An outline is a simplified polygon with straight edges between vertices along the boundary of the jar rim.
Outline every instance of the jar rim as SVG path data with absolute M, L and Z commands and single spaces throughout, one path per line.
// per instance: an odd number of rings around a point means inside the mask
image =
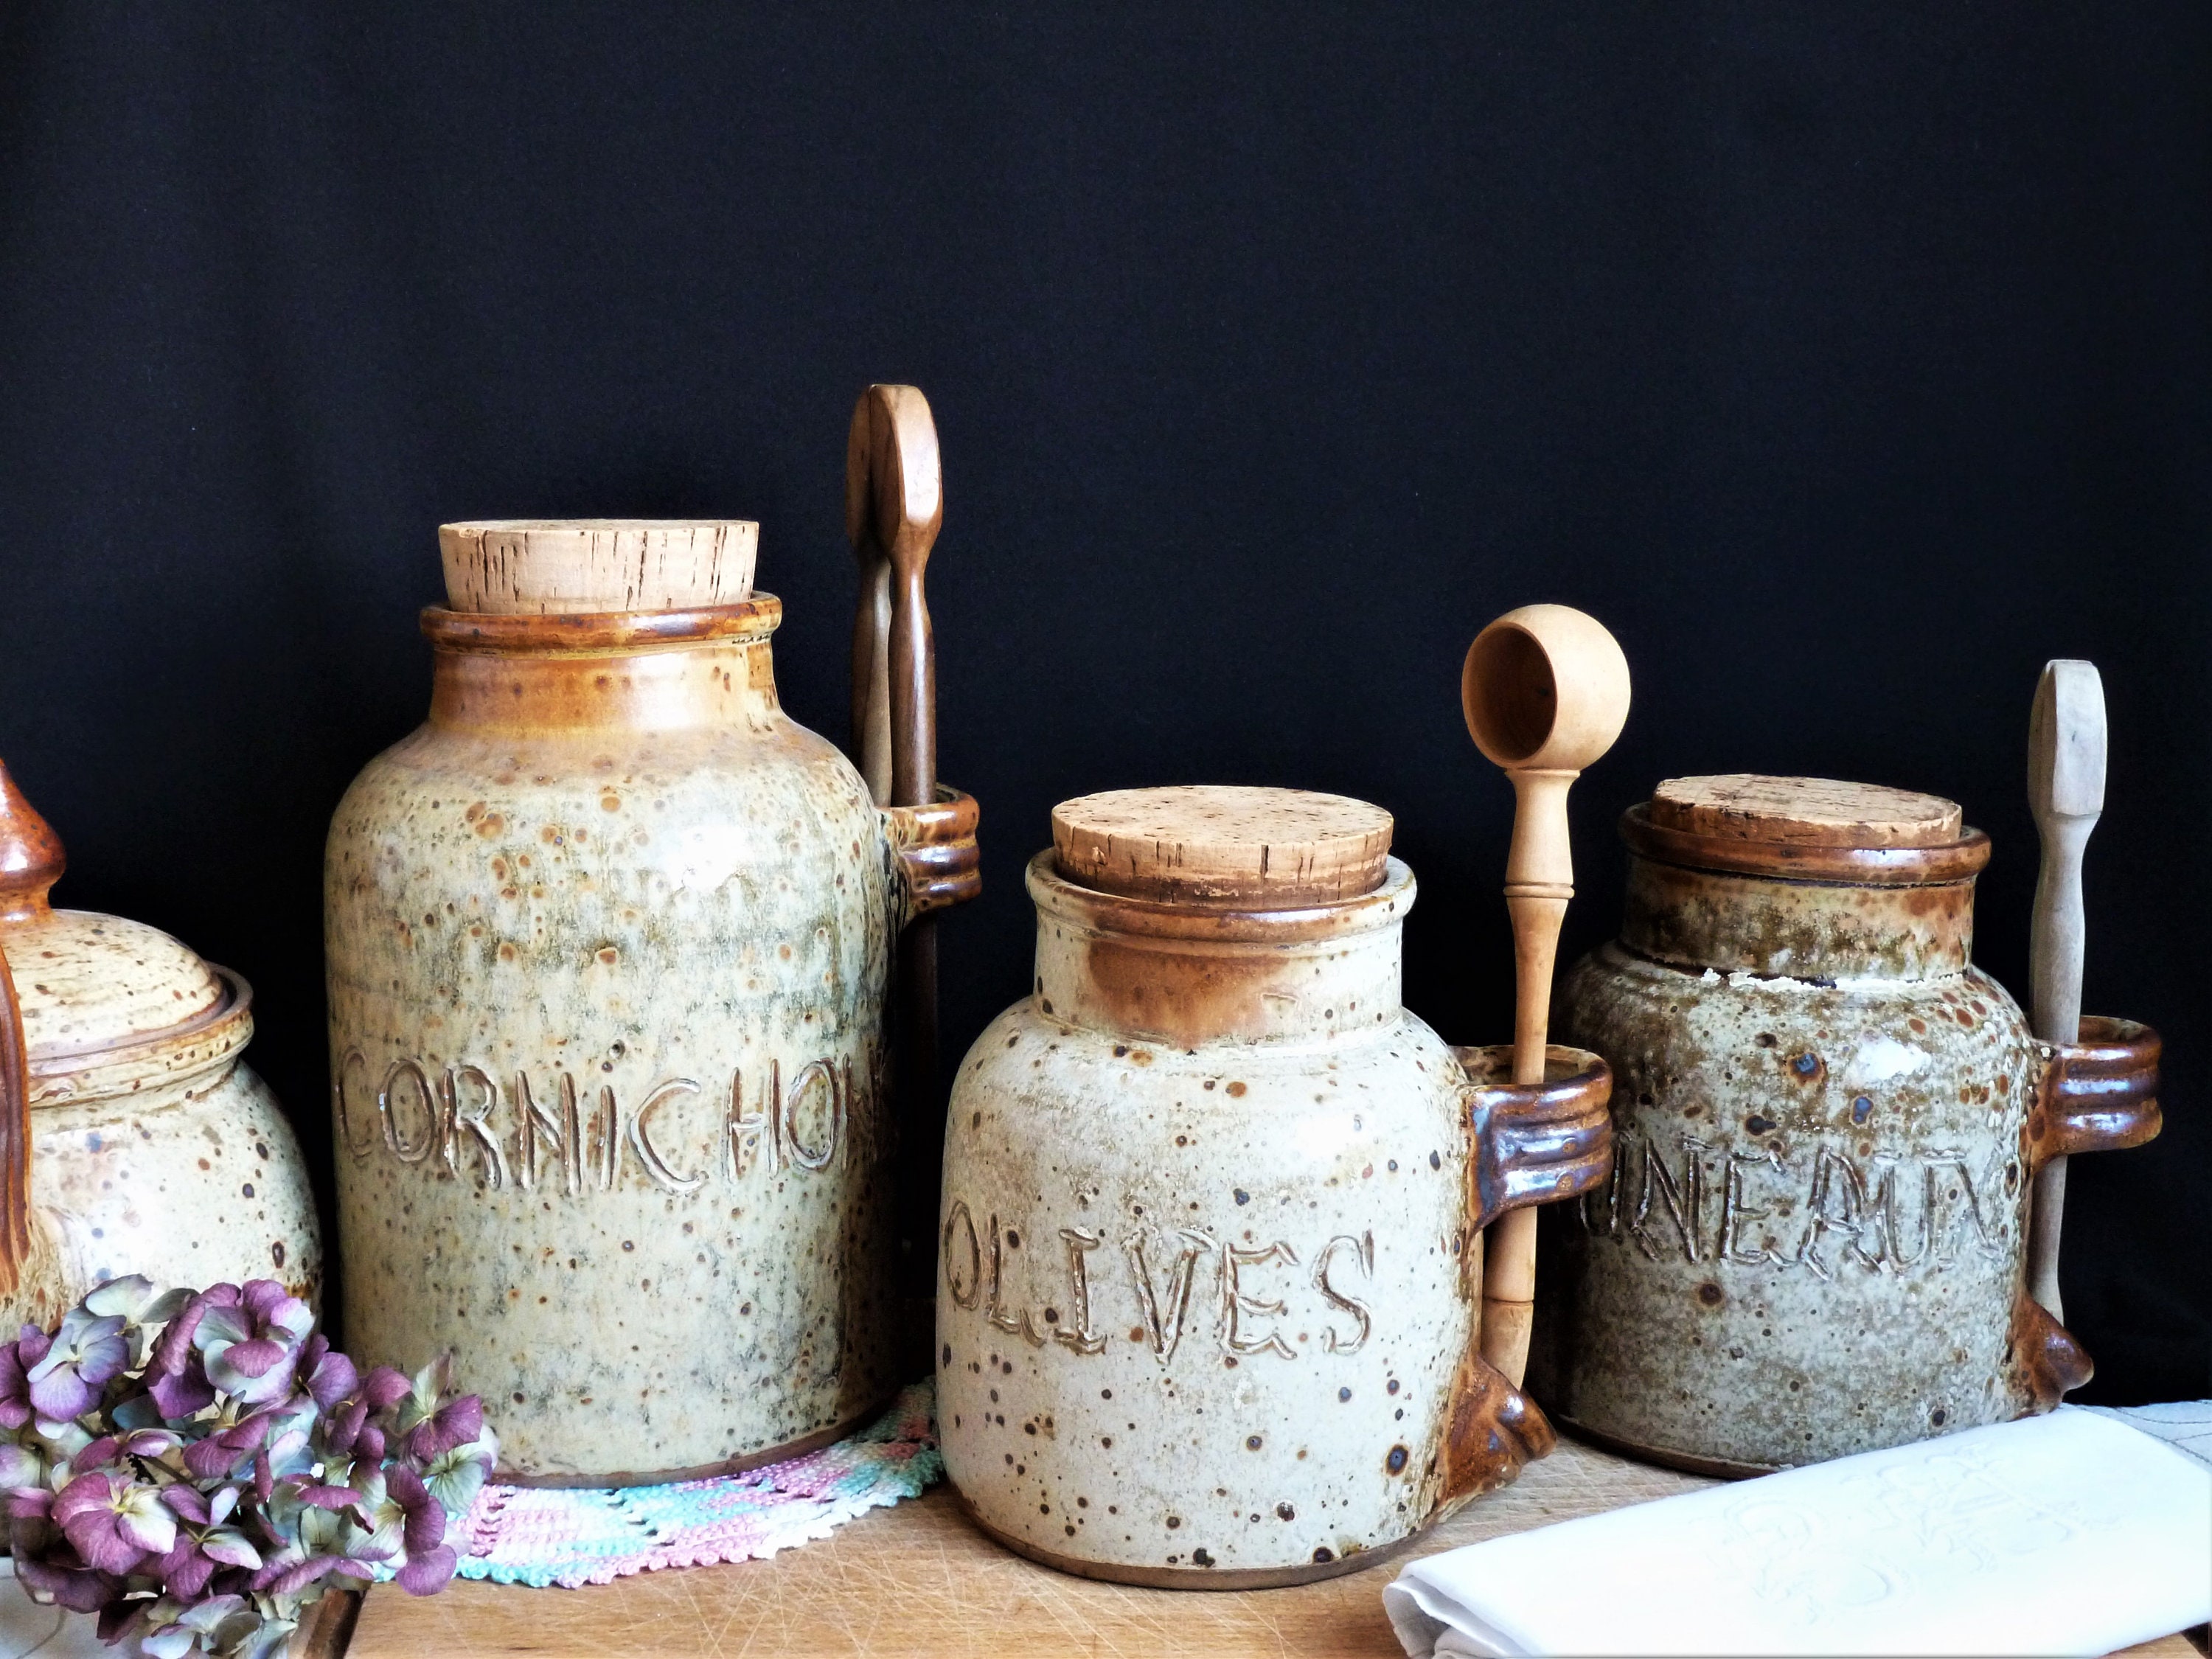
M 1979 829 L 1966 825 L 1956 841 L 1928 846 L 1848 847 L 1713 836 L 1664 826 L 1651 821 L 1649 801 L 1629 807 L 1621 817 L 1619 833 L 1632 855 L 1682 868 L 1828 885 L 1885 887 L 1948 884 L 1972 881 L 1987 864 L 1992 849 L 1989 836 Z
M 432 605 L 420 611 L 420 629 L 438 652 L 500 655 L 634 651 L 711 641 L 767 639 L 781 623 L 782 603 L 775 594 L 756 590 L 747 599 L 732 605 L 684 610 L 552 614 L 465 612 Z
M 1336 937 L 1401 924 L 1417 894 L 1417 883 L 1411 868 L 1394 856 L 1387 858 L 1383 884 L 1365 893 L 1316 905 L 1291 908 L 1255 908 L 1243 904 L 1190 900 L 1163 901 L 1131 897 L 1084 885 L 1060 872 L 1053 848 L 1047 847 L 1029 860 L 1026 888 L 1040 911 L 1071 915 L 1084 925 L 1106 932 L 1167 939 L 1287 945 Z

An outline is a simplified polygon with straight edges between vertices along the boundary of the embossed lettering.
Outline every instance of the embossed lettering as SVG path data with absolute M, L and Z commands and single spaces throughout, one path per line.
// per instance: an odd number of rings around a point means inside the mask
M 633 1152 L 651 1178 L 664 1189 L 685 1195 L 702 1186 L 706 1176 L 702 1173 L 686 1176 L 675 1174 L 653 1145 L 647 1127 L 647 1117 L 663 1100 L 673 1095 L 700 1092 L 700 1085 L 691 1079 L 678 1079 L 661 1084 L 639 1105 L 629 1123 L 629 1139 Z
M 441 1139 L 441 1113 L 437 1092 L 422 1063 L 410 1056 L 393 1060 L 378 1092 L 377 1103 L 386 1147 L 404 1164 L 422 1163 L 436 1150 Z M 421 1143 L 410 1146 L 398 1127 L 395 1106 L 395 1085 L 402 1079 L 412 1079 L 426 1121 Z
M 1132 1269 L 1146 1335 L 1155 1354 L 1163 1364 L 1171 1360 L 1183 1328 L 1197 1260 L 1205 1251 L 1215 1248 L 1215 1241 L 1203 1231 L 1180 1228 L 1176 1236 L 1183 1241 L 1168 1279 L 1164 1297 L 1160 1294 L 1145 1258 L 1143 1231 L 1133 1232 L 1123 1242 L 1123 1252 Z
M 1743 1227 L 1771 1218 L 1771 1211 L 1765 1206 L 1752 1207 L 1746 1203 L 1745 1183 L 1747 1170 L 1767 1167 L 1780 1174 L 1782 1167 L 1778 1155 L 1770 1149 L 1757 1154 L 1730 1152 L 1726 1158 L 1719 1252 L 1728 1261 L 1745 1265 L 1787 1261 L 1764 1243 L 1747 1249 L 1742 1241 Z
M 1929 1214 L 1936 1214 L 1939 1199 L 1946 1216 L 1940 1227 L 1935 1227 L 1936 1261 L 1942 1265 L 1956 1259 L 1958 1245 L 1963 1237 L 1968 1248 L 1978 1254 L 1995 1254 L 2000 1248 L 1991 1237 L 1971 1172 L 1962 1152 L 1937 1152 L 1928 1158 Z M 1956 1182 L 1939 1178 L 1939 1171 L 1949 1170 Z
M 776 1125 L 781 1103 L 780 1062 L 772 1061 L 758 1111 L 748 1113 L 744 1109 L 742 1067 L 733 1071 L 729 1112 L 726 1123 L 732 1178 L 743 1178 L 750 1162 L 757 1160 L 769 1174 L 774 1174 L 781 1164 L 780 1138 Z
M 957 1307 L 972 1310 L 978 1306 L 984 1291 L 983 1263 L 981 1246 L 970 1210 L 963 1200 L 955 1200 L 950 1207 L 944 1230 L 943 1251 L 948 1291 Z M 960 1273 L 956 1267 L 955 1226 L 964 1235 L 966 1263 L 966 1287 L 963 1291 Z M 1078 1305 L 1087 1312 L 1087 1302 Z
M 1325 1328 L 1324 1343 L 1329 1352 L 1356 1353 L 1364 1346 L 1372 1328 L 1371 1310 L 1368 1304 L 1341 1291 L 1331 1283 L 1329 1275 L 1333 1257 L 1340 1248 L 1350 1247 L 1364 1276 L 1371 1281 L 1373 1274 L 1374 1247 L 1372 1231 L 1366 1231 L 1357 1240 L 1346 1234 L 1333 1237 L 1316 1257 L 1314 1279 L 1316 1286 L 1329 1303 L 1358 1320 L 1358 1334 L 1347 1343 L 1340 1340 L 1334 1325 Z
M 504 1152 L 488 1121 L 501 1102 L 499 1085 L 479 1066 L 465 1063 L 447 1068 L 444 1079 L 448 1128 L 446 1155 L 450 1167 L 456 1164 L 456 1146 L 461 1131 L 466 1131 L 481 1164 L 486 1185 L 494 1191 L 503 1186 L 507 1174 Z M 463 1083 L 474 1083 L 477 1097 L 472 1109 L 465 1109 L 459 1097 Z
M 533 1189 L 538 1178 L 541 1151 L 549 1150 L 562 1159 L 562 1190 L 570 1197 L 580 1193 L 582 1182 L 582 1133 L 574 1079 L 565 1072 L 560 1073 L 557 1087 L 558 1115 L 535 1102 L 526 1071 L 517 1071 L 515 1095 L 521 1117 L 519 1184 L 526 1190 Z
M 1281 1300 L 1264 1302 L 1243 1292 L 1239 1279 L 1243 1270 L 1277 1261 L 1295 1267 L 1298 1261 L 1288 1243 L 1279 1241 L 1260 1249 L 1243 1249 L 1231 1245 L 1223 1252 L 1221 1340 L 1224 1352 L 1242 1355 L 1271 1351 L 1285 1358 L 1295 1358 L 1294 1350 L 1272 1326 L 1264 1335 L 1252 1336 L 1243 1334 L 1240 1321 L 1244 1315 L 1279 1319 L 1287 1310 Z
M 356 1139 L 353 1127 L 356 1114 L 349 1094 L 348 1083 L 352 1069 L 357 1066 L 365 1075 L 368 1068 L 366 1056 L 357 1046 L 348 1049 L 340 1063 L 332 1087 L 341 1139 L 350 1152 L 359 1158 L 372 1153 L 380 1135 L 374 1121 L 369 1122 L 362 1138 Z
M 1854 1164 L 1831 1149 L 1822 1148 L 1816 1155 L 1808 1202 L 1808 1220 L 1794 1259 L 1825 1281 L 1832 1278 L 1830 1265 L 1820 1257 L 1819 1245 L 1822 1235 L 1833 1231 L 1845 1237 L 1847 1251 L 1870 1269 L 1881 1267 L 1879 1219 L 1870 1207 L 1863 1181 Z M 1872 1231 L 1877 1248 L 1872 1254 L 1863 1248 L 1862 1235 Z
M 1706 1144 L 1685 1135 L 1680 1140 L 1687 1160 L 1684 1176 L 1679 1181 L 1648 1136 L 1643 1139 L 1643 1181 L 1630 1232 L 1648 1258 L 1657 1260 L 1661 1253 L 1646 1225 L 1656 1193 L 1674 1224 L 1685 1259 L 1694 1263 L 1699 1257 L 1700 1219 L 1704 1177 L 1700 1155 Z
M 781 1109 L 781 1125 L 784 1145 L 793 1162 L 799 1168 L 817 1171 L 827 1167 L 834 1157 L 839 1142 L 844 1112 L 843 1097 L 836 1068 L 827 1060 L 818 1059 L 808 1062 L 796 1074 Z M 817 1083 L 827 1099 L 823 1115 L 827 1127 L 820 1147 L 809 1147 L 799 1128 L 799 1113 Z
M 1002 1301 L 1003 1267 L 1002 1251 L 1006 1242 L 1006 1232 L 994 1212 L 989 1218 L 989 1276 L 984 1312 L 987 1322 L 1010 1334 L 1024 1334 L 1023 1319 L 1007 1310 Z M 1031 1339 L 1042 1346 L 1043 1338 L 1036 1335 Z
M 1066 1248 L 1071 1323 L 1054 1329 L 1053 1340 L 1082 1354 L 1102 1352 L 1105 1346 L 1105 1335 L 1091 1328 L 1090 1285 L 1085 1255 L 1102 1243 L 1099 1235 L 1083 1229 L 1062 1228 L 1059 1233 Z

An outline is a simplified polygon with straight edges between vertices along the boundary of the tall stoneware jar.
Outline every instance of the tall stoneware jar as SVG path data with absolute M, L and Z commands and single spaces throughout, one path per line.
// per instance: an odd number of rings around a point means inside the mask
M 756 530 L 750 523 L 601 522 L 449 526 L 441 531 L 450 605 L 422 615 L 435 654 L 429 720 L 362 773 L 333 818 L 325 898 L 346 1327 L 354 1352 L 379 1358 L 454 1351 L 460 1377 L 494 1406 L 512 1479 L 611 1484 L 765 1462 L 836 1437 L 878 1407 L 898 1383 L 893 1290 L 896 1126 L 885 1114 L 884 994 L 892 945 L 908 919 L 974 890 L 974 802 L 957 794 L 929 809 L 879 810 L 846 757 L 779 708 L 769 649 L 781 603 L 750 588 Z
M 251 988 L 158 929 L 119 917 L 52 908 L 47 893 L 64 871 L 63 845 L 0 766 L 0 1321 L 49 1328 L 100 1282 L 139 1273 L 161 1286 L 204 1286 L 271 1278 L 313 1306 L 320 1302 L 322 1255 L 314 1204 L 298 1145 L 276 1098 L 241 1058 L 253 1032 Z
M 2081 1348 L 2026 1292 L 2024 1243 L 2032 1176 L 2052 1156 L 2137 1144 L 2157 1133 L 2157 1035 L 2129 1021 L 2084 1019 L 2078 1044 L 2039 1042 L 2006 990 L 1972 965 L 1974 880 L 1990 848 L 1951 802 L 1907 792 L 1819 780 L 1734 775 L 1669 781 L 1622 823 L 1631 858 L 1621 935 L 1576 967 L 1563 987 L 1564 1030 L 1613 1065 L 1617 1158 L 1611 1182 L 1561 1217 L 1533 1388 L 1571 1425 L 1643 1455 L 1704 1471 L 1740 1474 L 1831 1458 L 2045 1411 L 2091 1373 Z
M 1401 934 L 1416 884 L 1389 852 L 1389 816 L 1362 802 L 1274 789 L 1190 788 L 1118 792 L 1067 802 L 1054 812 L 1054 843 L 1027 871 L 1039 921 L 1033 990 L 981 1034 L 960 1066 L 951 1102 L 938 1260 L 938 1421 L 948 1473 L 969 1512 L 994 1536 L 1035 1560 L 1086 1576 L 1182 1588 L 1251 1588 L 1325 1577 L 1370 1564 L 1553 1444 L 1542 1413 L 1478 1357 L 1480 1227 L 1505 1209 L 1579 1193 L 1607 1167 L 1606 1069 L 1593 1055 L 1555 1048 L 1547 1084 L 1510 1086 L 1510 1050 L 1454 1049 L 1401 1005 Z

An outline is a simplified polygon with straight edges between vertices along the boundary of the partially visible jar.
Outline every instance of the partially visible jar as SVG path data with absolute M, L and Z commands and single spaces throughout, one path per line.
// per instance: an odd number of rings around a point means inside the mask
M 65 868 L 61 842 L 0 766 L 0 1320 L 52 1328 L 84 1294 L 107 1279 L 141 1273 L 159 1285 L 197 1287 L 270 1278 L 319 1308 L 324 1264 L 313 1200 L 297 1141 L 273 1094 L 241 1060 L 253 1033 L 250 987 L 158 929 L 122 918 L 52 908 L 47 894 Z
M 1559 1218 L 1559 1248 L 1548 1249 L 1534 1389 L 1575 1430 L 1642 1456 L 1704 1472 L 1738 1475 L 1832 1458 L 2047 1410 L 2091 1374 L 2087 1355 L 2026 1292 L 2027 1207 L 2033 1173 L 2053 1156 L 2139 1144 L 2158 1132 L 2156 1033 L 2132 1022 L 2085 1018 L 2077 1044 L 2041 1043 L 2005 990 L 1971 964 L 1974 882 L 1990 846 L 1948 800 L 1871 786 L 1733 775 L 1669 781 L 1622 821 L 1631 860 L 1622 934 L 1576 966 L 1562 987 L 1562 1030 L 1612 1064 L 1617 1158 L 1611 1182 Z

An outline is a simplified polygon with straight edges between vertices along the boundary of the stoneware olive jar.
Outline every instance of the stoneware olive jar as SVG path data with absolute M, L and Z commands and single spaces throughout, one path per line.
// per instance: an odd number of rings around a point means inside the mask
M 1250 1588 L 1319 1578 L 1371 1563 L 1554 1443 L 1540 1412 L 1478 1357 L 1480 1228 L 1504 1210 L 1581 1192 L 1607 1167 L 1606 1068 L 1592 1055 L 1554 1048 L 1546 1084 L 1509 1085 L 1510 1049 L 1455 1050 L 1401 1005 L 1401 932 L 1416 890 L 1413 873 L 1389 855 L 1389 816 L 1362 802 L 1276 789 L 1191 788 L 1117 792 L 1067 802 L 1054 812 L 1054 843 L 1027 871 L 1039 924 L 1032 994 L 988 1026 L 960 1066 L 951 1102 L 938 1249 L 938 1422 L 947 1471 L 969 1514 L 992 1535 L 1030 1558 L 1081 1575 L 1176 1588 Z
M 0 766 L 0 1320 L 52 1328 L 68 1309 L 103 1280 L 137 1273 L 167 1287 L 274 1279 L 311 1305 L 319 1305 L 323 1264 L 313 1196 L 296 1141 L 273 1095 L 240 1059 L 254 1031 L 247 983 L 153 927 L 117 917 L 52 908 L 47 894 L 65 867 L 62 844 Z
M 1712 1474 L 1747 1474 L 1839 1456 L 2045 1411 L 2091 1373 L 2079 1345 L 2027 1296 L 2024 1276 L 2029 1185 L 2051 1157 L 2136 1144 L 2157 1133 L 2157 1036 L 2139 1024 L 2085 1018 L 2077 1044 L 2039 1042 L 2004 989 L 1971 964 L 1974 882 L 1990 847 L 1949 802 L 1907 792 L 1819 780 L 1732 775 L 1670 781 L 1623 820 L 1630 860 L 1622 933 L 1573 969 L 1563 988 L 1564 1031 L 1613 1065 L 1616 1160 L 1611 1181 L 1559 1218 L 1531 1387 L 1575 1428 L 1641 1455 Z
M 884 992 L 894 944 L 908 921 L 975 890 L 974 802 L 952 792 L 932 807 L 879 809 L 847 757 L 779 707 L 769 646 L 781 602 L 752 588 L 752 524 L 600 522 L 446 526 L 441 533 L 450 605 L 422 613 L 434 655 L 429 720 L 366 768 L 338 806 L 328 841 L 325 894 L 333 1098 L 349 1346 L 368 1360 L 454 1351 L 460 1378 L 496 1412 L 509 1480 L 613 1485 L 764 1462 L 831 1440 L 876 1409 L 898 1385 L 893 1226 L 896 1127 L 885 1109 Z

